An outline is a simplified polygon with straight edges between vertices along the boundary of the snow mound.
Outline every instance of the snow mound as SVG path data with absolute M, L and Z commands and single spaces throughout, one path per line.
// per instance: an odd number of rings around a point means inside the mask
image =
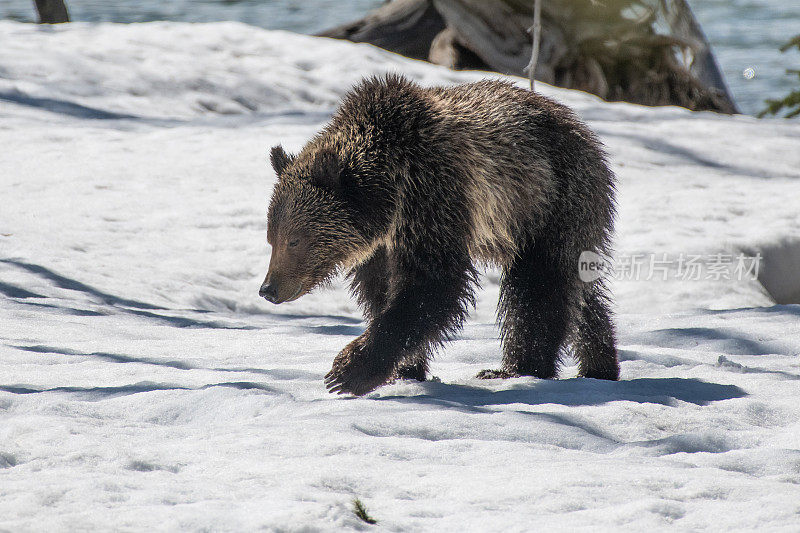
M 779 304 L 800 304 L 800 237 L 791 236 L 769 245 L 762 245 L 758 250 L 763 259 L 763 268 L 759 271 L 758 279 L 775 302 Z

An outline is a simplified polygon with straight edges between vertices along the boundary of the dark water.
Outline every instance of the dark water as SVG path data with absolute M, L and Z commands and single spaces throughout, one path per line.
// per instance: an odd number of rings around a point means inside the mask
M 785 75 L 787 68 L 800 69 L 800 52 L 792 50 L 782 54 L 777 49 L 791 37 L 800 33 L 800 0 L 690 0 L 690 4 L 711 42 L 732 91 L 743 112 L 754 113 L 762 109 L 765 98 L 784 96 L 797 82 L 797 78 Z M 270 29 L 283 29 L 304 33 L 312 33 L 359 18 L 365 12 L 381 4 L 382 0 L 124 0 L 109 1 L 88 0 L 66 0 L 74 21 L 142 22 L 157 20 L 203 22 L 234 20 Z M 0 17 L 32 22 L 36 19 L 32 0 L 0 0 Z
M 383 0 L 107 0 L 65 0 L 72 19 L 76 21 L 133 23 L 160 20 L 195 22 L 238 21 L 269 29 L 282 29 L 303 33 L 312 33 L 359 18 L 360 15 L 381 4 Z M 33 0 L 0 0 L 0 18 L 11 18 L 23 21 L 36 21 L 36 15 Z

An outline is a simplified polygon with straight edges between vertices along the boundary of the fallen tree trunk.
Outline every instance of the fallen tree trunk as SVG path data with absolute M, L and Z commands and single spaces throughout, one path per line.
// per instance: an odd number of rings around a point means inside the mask
M 433 39 L 439 33 L 445 29 L 445 23 L 429 0 L 396 0 L 373 11 L 360 20 L 332 28 L 319 34 L 320 36 L 345 39 L 355 42 L 366 42 L 409 57 L 427 60 Z
M 738 113 L 738 110 L 731 96 L 723 75 L 712 52 L 711 47 L 693 14 L 686 0 L 670 0 L 670 7 L 667 11 L 666 17 L 673 35 L 690 42 L 693 53 L 690 70 L 701 83 L 717 91 L 719 98 L 729 106 L 728 113 Z
M 606 0 L 602 3 L 585 0 L 542 0 L 540 44 L 534 78 L 556 86 L 585 90 L 608 100 L 619 100 L 651 105 L 679 105 L 691 109 L 735 113 L 737 109 L 705 39 L 685 0 Z M 533 23 L 533 0 L 394 0 L 367 15 L 364 19 L 324 32 L 320 35 L 370 43 L 401 54 L 458 69 L 478 69 L 523 76 L 531 59 L 532 41 L 528 31 Z M 669 33 L 658 33 L 658 25 L 669 27 Z M 693 58 L 688 64 L 682 60 L 686 57 Z

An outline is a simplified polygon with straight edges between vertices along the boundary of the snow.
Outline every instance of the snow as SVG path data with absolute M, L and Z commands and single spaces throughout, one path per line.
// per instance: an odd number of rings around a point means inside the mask
M 617 259 L 642 254 L 763 255 L 758 280 L 683 280 L 673 263 L 667 279 L 614 280 L 623 380 L 615 383 L 573 378 L 577 368 L 569 361 L 560 380 L 475 380 L 477 370 L 498 367 L 500 355 L 494 319 L 498 272 L 487 271 L 472 320 L 431 366 L 439 381 L 390 384 L 361 399 L 328 395 L 321 381 L 337 351 L 363 330 L 360 313 L 342 283 L 276 308 L 256 296 L 268 262 L 264 214 L 274 177 L 265 160 L 269 147 L 280 142 L 295 151 L 326 122 L 340 97 L 364 74 L 399 71 L 426 85 L 480 80 L 486 73 L 449 71 L 372 48 L 229 23 L 76 24 L 52 28 L 0 21 L 0 334 L 0 531 L 133 530 L 292 531 L 368 530 L 409 531 L 641 530 L 646 529 L 796 531 L 800 520 L 800 161 L 800 123 L 604 103 L 589 95 L 538 85 L 538 90 L 572 106 L 605 141 L 620 182 Z M 351 500 L 358 497 L 379 524 L 371 527 L 354 517 Z

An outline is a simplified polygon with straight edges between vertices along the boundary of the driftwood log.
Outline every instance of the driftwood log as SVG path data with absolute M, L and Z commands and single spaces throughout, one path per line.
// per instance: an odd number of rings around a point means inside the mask
M 734 113 L 738 111 L 703 33 L 685 0 L 542 0 L 540 43 L 534 78 L 549 84 L 588 91 L 610 101 L 625 101 L 649 105 L 678 105 L 691 109 Z M 328 30 L 318 35 L 369 43 L 403 55 L 458 69 L 477 69 L 524 76 L 531 59 L 534 0 L 393 0 L 366 15 L 363 19 Z

